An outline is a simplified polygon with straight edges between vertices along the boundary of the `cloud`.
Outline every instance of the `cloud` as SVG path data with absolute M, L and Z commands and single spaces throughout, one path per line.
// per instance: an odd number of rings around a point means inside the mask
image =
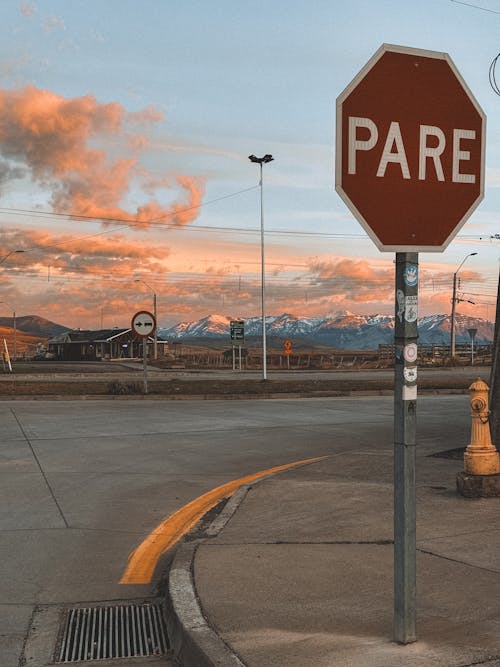
M 12 272 L 17 267 L 21 267 L 23 276 L 49 275 L 48 267 L 53 278 L 78 276 L 93 277 L 104 282 L 114 278 L 128 278 L 131 283 L 138 272 L 146 272 L 160 278 L 167 273 L 166 261 L 170 252 L 169 248 L 162 245 L 129 240 L 118 234 L 103 237 L 75 238 L 56 235 L 44 230 L 16 231 L 11 230 L 0 232 L 0 256 L 4 256 L 13 248 L 23 248 L 25 252 L 16 256 L 2 265 L 2 269 L 8 269 Z
M 27 53 L 23 53 L 18 55 L 12 55 L 9 59 L 3 58 L 0 63 L 0 78 L 4 80 L 9 79 L 15 79 L 24 68 L 32 62 L 32 55 Z
M 65 30 L 65 24 L 62 18 L 56 16 L 52 16 L 47 18 L 44 24 L 43 28 L 46 33 L 50 33 L 58 29 Z
M 327 287 L 332 292 L 338 295 L 343 295 L 344 299 L 350 303 L 356 303 L 386 301 L 391 299 L 391 293 L 394 288 L 394 267 L 386 268 L 375 267 L 365 260 L 355 260 L 343 258 L 335 261 L 323 260 L 313 260 L 308 267 L 313 277 L 313 283 L 315 287 Z
M 51 203 L 55 212 L 105 219 L 120 219 L 144 228 L 152 219 L 168 221 L 175 225 L 184 225 L 195 219 L 204 193 L 204 180 L 180 174 L 171 180 L 183 194 L 181 202 L 165 207 L 152 197 L 133 212 L 126 210 L 122 203 L 132 187 L 132 180 L 141 174 L 135 171 L 138 155 L 112 158 L 101 148 L 94 147 L 99 139 L 100 146 L 109 138 L 126 138 L 133 143 L 134 134 L 128 131 L 128 121 L 150 126 L 164 117 L 150 105 L 140 112 L 128 114 L 118 102 L 100 103 L 90 94 L 76 98 L 65 98 L 50 91 L 28 86 L 22 89 L 11 91 L 0 89 L 0 147 L 3 157 L 27 168 L 33 181 L 51 193 Z M 148 145 L 141 132 L 134 148 L 137 154 Z
M 21 2 L 20 5 L 20 13 L 24 16 L 29 18 L 34 15 L 35 9 L 35 8 L 33 4 L 26 2 Z
M 12 180 L 17 179 L 22 179 L 25 175 L 27 171 L 23 168 L 18 166 L 12 165 L 6 161 L 0 160 L 0 193 L 2 185 Z
M 137 112 L 128 112 L 126 115 L 127 119 L 133 122 L 138 123 L 142 123 L 159 122 L 163 120 L 164 116 L 154 105 L 150 104 L 142 110 Z

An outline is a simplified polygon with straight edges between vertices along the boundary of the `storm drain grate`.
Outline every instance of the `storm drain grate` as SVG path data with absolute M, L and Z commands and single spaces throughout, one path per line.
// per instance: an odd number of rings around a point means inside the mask
M 136 657 L 165 654 L 168 648 L 168 644 L 161 606 L 157 604 L 148 603 L 128 605 L 81 608 L 73 608 L 68 611 L 61 647 L 56 662 L 61 663 L 107 659 Z

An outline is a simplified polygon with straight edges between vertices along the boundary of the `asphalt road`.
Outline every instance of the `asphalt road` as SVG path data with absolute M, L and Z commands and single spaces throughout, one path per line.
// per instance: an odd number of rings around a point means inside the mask
M 199 495 L 220 484 L 263 469 L 306 458 L 373 447 L 373 428 L 388 444 L 392 443 L 392 397 L 221 401 L 146 401 L 142 400 L 112 401 L 4 401 L 0 403 L 2 434 L 0 462 L 0 666 L 17 667 L 35 608 L 57 612 L 74 603 L 148 599 L 157 597 L 162 562 L 151 585 L 119 585 L 130 553 L 165 516 Z M 428 396 L 419 398 L 419 440 L 431 451 L 435 429 L 447 429 L 450 447 L 466 446 L 470 430 L 468 396 Z M 45 639 L 53 649 L 55 635 Z

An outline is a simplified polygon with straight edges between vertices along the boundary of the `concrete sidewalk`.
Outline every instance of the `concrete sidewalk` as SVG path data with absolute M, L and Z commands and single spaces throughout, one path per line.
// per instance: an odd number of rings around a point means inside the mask
M 463 445 L 436 433 L 423 433 L 417 448 L 417 558 L 418 642 L 407 646 L 395 645 L 392 640 L 393 529 L 392 524 L 392 445 L 374 431 L 372 445 L 356 451 L 340 452 L 321 462 L 276 475 L 238 493 L 202 539 L 189 540 L 180 547 L 170 573 L 170 632 L 185 667 L 244 665 L 251 667 L 464 667 L 474 665 L 500 666 L 500 505 L 497 499 L 466 500 L 455 493 L 455 476 L 462 468 L 461 461 L 432 457 L 431 454 Z

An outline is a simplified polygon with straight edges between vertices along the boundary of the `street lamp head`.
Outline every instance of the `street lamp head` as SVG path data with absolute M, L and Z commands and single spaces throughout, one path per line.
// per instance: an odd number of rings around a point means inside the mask
M 18 253 L 24 253 L 25 251 L 21 249 L 15 249 L 17 250 L 12 250 L 10 251 L 0 259 L 0 263 L 3 263 L 9 257 L 13 254 Z
M 274 158 L 269 154 L 264 155 L 263 157 L 259 158 L 252 154 L 252 155 L 249 156 L 249 160 L 252 162 L 261 164 L 266 163 L 272 162 Z
M 478 254 L 477 252 L 473 252 L 466 255 L 456 270 L 454 274 L 454 276 L 456 276 L 460 269 L 468 258 L 472 256 L 474 256 Z

